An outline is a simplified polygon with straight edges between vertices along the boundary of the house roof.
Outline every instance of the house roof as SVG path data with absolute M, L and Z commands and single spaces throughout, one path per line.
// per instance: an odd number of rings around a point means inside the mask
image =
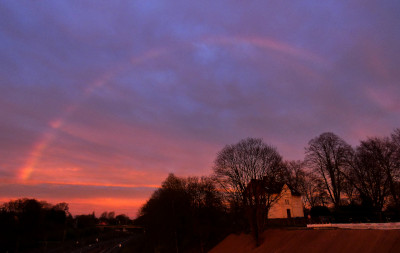
M 282 192 L 282 188 L 286 185 L 287 185 L 293 196 L 301 196 L 301 193 L 291 186 L 289 184 L 281 182 L 271 182 L 267 183 L 266 180 L 252 179 L 248 184 L 246 188 L 246 191 L 252 191 L 255 189 L 258 191 L 262 190 L 269 194 L 278 194 Z

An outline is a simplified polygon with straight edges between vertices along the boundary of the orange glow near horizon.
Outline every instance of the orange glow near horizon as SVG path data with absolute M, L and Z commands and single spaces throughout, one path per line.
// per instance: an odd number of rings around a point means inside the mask
M 13 183 L 17 183 L 20 185 L 38 185 L 43 184 L 56 185 L 87 186 L 91 186 L 110 187 L 114 187 L 133 188 L 137 188 L 141 187 L 146 188 L 156 188 L 160 187 L 160 185 L 152 184 L 129 184 L 109 183 L 87 182 L 78 182 L 80 181 L 75 182 L 55 181 L 49 181 L 31 180 L 23 182 L 21 182 L 17 180 L 8 180 L 0 179 L 0 182 L 5 183 L 11 184 Z
M 95 212 L 97 217 L 103 212 L 108 211 L 115 211 L 117 215 L 123 213 L 127 215 L 131 218 L 135 218 L 138 211 L 147 200 L 148 199 L 123 198 L 92 198 L 90 199 L 70 199 L 68 203 L 70 208 L 70 212 L 72 215 L 87 214 Z
M 89 214 L 95 212 L 97 217 L 103 212 L 107 211 L 108 212 L 115 211 L 116 215 L 121 214 L 126 214 L 131 218 L 135 218 L 139 209 L 145 204 L 148 199 L 146 198 L 73 198 L 69 199 L 61 200 L 54 198 L 48 199 L 36 199 L 39 201 L 45 201 L 53 205 L 63 202 L 67 203 L 69 207 L 69 211 L 73 216 L 78 215 L 85 214 Z M 16 200 L 11 198 L 0 198 L 0 203 L 4 203 Z M 28 198 L 33 198 L 31 197 L 25 197 Z

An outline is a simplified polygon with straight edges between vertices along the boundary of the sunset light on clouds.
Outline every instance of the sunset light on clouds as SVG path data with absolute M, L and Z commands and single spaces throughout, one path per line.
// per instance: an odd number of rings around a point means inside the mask
M 387 136 L 400 125 L 400 28 L 400 3 L 396 1 L 225 1 L 187 1 L 1 1 L 0 9 L 0 202 L 29 196 L 54 203 L 67 201 L 73 214 L 112 211 L 135 217 L 138 210 L 170 172 L 180 176 L 204 176 L 210 174 L 217 152 L 227 145 L 248 137 L 259 137 L 277 148 L 285 160 L 303 159 L 305 147 L 309 140 L 326 131 L 334 132 L 352 145 L 369 136 Z

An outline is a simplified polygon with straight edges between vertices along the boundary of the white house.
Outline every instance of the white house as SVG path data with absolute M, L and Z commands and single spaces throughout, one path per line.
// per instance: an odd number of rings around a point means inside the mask
M 280 196 L 272 205 L 268 213 L 268 219 L 289 218 L 304 217 L 303 206 L 301 196 L 301 194 L 295 190 L 290 188 L 287 184 L 284 184 L 279 194 Z

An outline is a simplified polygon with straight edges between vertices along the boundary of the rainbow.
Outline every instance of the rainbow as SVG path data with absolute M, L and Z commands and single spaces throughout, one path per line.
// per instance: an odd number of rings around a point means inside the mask
M 106 72 L 93 82 L 87 86 L 81 98 L 77 100 L 74 104 L 65 109 L 61 116 L 49 122 L 50 131 L 44 133 L 39 141 L 33 145 L 32 149 L 25 163 L 17 172 L 17 179 L 24 181 L 30 180 L 34 172 L 37 168 L 37 165 L 45 151 L 57 135 L 58 130 L 64 126 L 68 117 L 78 109 L 84 100 L 88 98 L 95 90 L 108 84 L 111 79 L 131 67 L 152 59 L 157 58 L 169 52 L 174 49 L 154 48 L 136 57 L 132 57 L 128 63 L 124 65 L 121 64 L 113 69 Z M 224 45 L 228 45 L 244 43 L 250 44 L 257 47 L 300 58 L 318 63 L 326 63 L 322 58 L 315 54 L 305 50 L 299 49 L 285 43 L 264 37 L 208 37 L 200 41 L 200 43 Z M 176 47 L 175 49 L 178 50 L 182 47 Z M 193 42 L 189 44 L 193 47 Z
M 57 134 L 57 130 L 64 126 L 68 117 L 78 109 L 84 100 L 91 96 L 94 91 L 108 84 L 111 79 L 129 67 L 127 66 L 120 65 L 105 73 L 93 82 L 87 86 L 81 98 L 79 99 L 73 104 L 69 106 L 63 111 L 61 116 L 52 120 L 47 124 L 52 128 L 48 132 L 44 133 L 38 142 L 34 144 L 32 149 L 29 153 L 27 160 L 22 167 L 18 169 L 17 175 L 17 179 L 21 181 L 26 181 L 30 179 L 37 167 L 37 165 L 44 152 L 55 138 Z M 167 51 L 159 48 L 150 50 L 139 56 L 130 59 L 129 66 L 139 64 L 143 62 L 160 56 Z
M 23 180 L 23 181 L 28 180 L 34 171 L 35 167 L 43 152 L 54 137 L 55 136 L 54 132 L 49 132 L 51 133 L 46 133 L 39 142 L 35 144 L 27 160 L 24 165 L 19 171 L 18 175 L 18 179 Z
M 307 60 L 317 63 L 321 64 L 328 64 L 328 62 L 323 58 L 312 52 L 302 49 L 294 47 L 286 43 L 279 41 L 266 37 L 261 37 L 251 36 L 245 37 L 241 36 L 231 37 L 220 36 L 218 37 L 209 37 L 204 39 L 204 43 L 217 44 L 228 45 L 245 44 L 249 44 L 259 48 L 261 48 L 288 55 Z

